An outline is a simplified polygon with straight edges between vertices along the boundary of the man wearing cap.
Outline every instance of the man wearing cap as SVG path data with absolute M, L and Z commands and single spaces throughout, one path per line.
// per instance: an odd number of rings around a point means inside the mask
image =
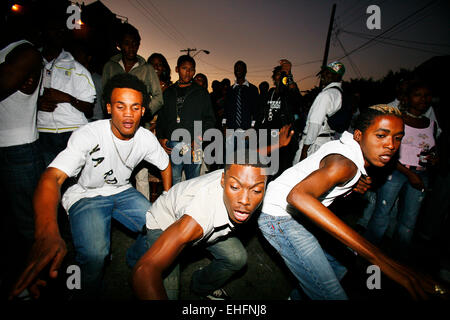
M 342 105 L 342 96 L 341 92 L 342 88 L 342 78 L 345 72 L 345 66 L 340 62 L 336 61 L 329 64 L 319 72 L 324 88 L 318 95 L 314 101 L 309 111 L 302 138 L 299 144 L 299 148 L 294 158 L 293 164 L 296 164 L 319 149 L 321 145 L 332 140 L 335 133 L 328 124 L 327 117 L 332 115 L 340 109 Z

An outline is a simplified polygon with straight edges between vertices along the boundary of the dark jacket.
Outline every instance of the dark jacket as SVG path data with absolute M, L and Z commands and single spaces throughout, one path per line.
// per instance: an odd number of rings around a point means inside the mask
M 185 98 L 181 108 L 179 110 L 180 123 L 177 123 L 177 107 L 176 105 L 178 85 L 175 83 L 165 90 L 163 94 L 164 103 L 158 114 L 156 125 L 156 134 L 159 139 L 171 139 L 172 132 L 176 129 L 181 128 L 187 129 L 191 136 L 192 141 L 194 138 L 194 121 L 202 121 L 202 135 L 207 129 L 214 128 L 215 122 L 215 118 L 209 94 L 206 89 L 194 83 L 187 87 Z
M 257 115 L 262 104 L 261 103 L 257 87 L 249 83 L 249 86 L 243 85 L 242 88 L 242 99 L 241 97 L 242 105 L 242 122 L 240 127 L 245 130 L 250 129 L 252 120 L 256 120 Z M 237 129 L 236 120 L 236 88 L 231 88 L 227 93 L 225 101 L 224 113 L 224 117 L 226 120 L 226 127 L 230 129 Z

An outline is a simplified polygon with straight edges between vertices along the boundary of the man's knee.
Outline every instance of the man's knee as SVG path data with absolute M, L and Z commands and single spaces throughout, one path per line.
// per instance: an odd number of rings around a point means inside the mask
M 247 263 L 248 256 L 246 250 L 244 249 L 245 250 L 240 250 L 228 256 L 224 257 L 224 259 L 231 270 L 233 270 L 237 271 L 243 268 Z

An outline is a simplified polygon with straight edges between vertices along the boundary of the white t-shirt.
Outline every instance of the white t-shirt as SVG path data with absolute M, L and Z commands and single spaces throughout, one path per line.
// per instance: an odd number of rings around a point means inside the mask
M 0 147 L 16 146 L 34 142 L 38 139 L 38 134 L 36 125 L 37 102 L 39 91 L 39 83 L 35 90 L 32 94 L 28 95 L 18 90 L 0 102 Z M 4 63 L 7 55 L 15 48 L 22 44 L 30 42 L 23 40 L 12 43 L 0 51 L 0 63 Z
M 223 199 L 224 190 L 220 184 L 223 170 L 216 170 L 214 172 L 192 179 L 181 182 L 173 186 L 166 194 L 159 196 L 157 200 L 152 205 L 146 215 L 146 224 L 148 229 L 158 229 L 165 230 L 172 224 L 186 214 L 192 217 L 203 229 L 203 236 L 194 243 L 205 241 L 209 243 L 214 241 L 218 238 L 227 235 L 233 230 L 234 226 L 229 217 Z
M 41 95 L 45 87 L 50 87 L 69 94 L 79 100 L 91 103 L 94 102 L 96 95 L 95 87 L 90 73 L 86 68 L 76 61 L 69 52 L 63 50 L 57 58 L 47 63 L 43 71 L 43 85 L 41 89 Z M 84 114 L 69 103 L 58 103 L 56 109 L 52 112 L 38 111 L 37 122 L 39 132 L 57 133 L 74 131 L 88 122 Z
M 275 216 L 286 216 L 296 211 L 296 209 L 287 203 L 286 199 L 293 187 L 314 171 L 318 170 L 322 159 L 328 155 L 333 154 L 341 154 L 353 162 L 357 165 L 358 170 L 354 177 L 348 183 L 343 186 L 337 186 L 330 190 L 319 199 L 323 205 L 328 206 L 333 202 L 335 198 L 346 193 L 351 190 L 353 185 L 356 184 L 362 174 L 367 175 L 364 166 L 364 158 L 359 144 L 353 139 L 353 135 L 345 131 L 339 140 L 331 141 L 325 144 L 318 150 L 310 156 L 285 171 L 276 179 L 269 183 L 264 200 L 262 211 L 267 214 Z
M 139 127 L 132 139 L 125 141 L 117 139 L 111 131 L 110 120 L 106 119 L 92 122 L 73 132 L 68 142 L 67 148 L 60 153 L 48 167 L 54 167 L 64 172 L 70 177 L 76 176 L 81 172 L 77 183 L 69 188 L 63 195 L 62 204 L 66 211 L 76 202 L 82 198 L 94 197 L 99 195 L 107 196 L 119 193 L 131 187 L 129 180 L 133 169 L 143 160 L 148 162 L 163 170 L 168 166 L 169 158 L 167 154 L 161 146 L 156 138 L 149 130 Z

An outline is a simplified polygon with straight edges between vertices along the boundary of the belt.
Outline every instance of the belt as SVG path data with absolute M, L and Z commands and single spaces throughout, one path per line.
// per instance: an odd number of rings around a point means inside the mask
M 322 133 L 324 134 L 319 134 L 318 137 L 333 137 L 334 135 L 334 133 Z
M 413 170 L 420 171 L 424 171 L 427 169 L 424 167 L 419 166 L 403 165 L 407 168 Z

